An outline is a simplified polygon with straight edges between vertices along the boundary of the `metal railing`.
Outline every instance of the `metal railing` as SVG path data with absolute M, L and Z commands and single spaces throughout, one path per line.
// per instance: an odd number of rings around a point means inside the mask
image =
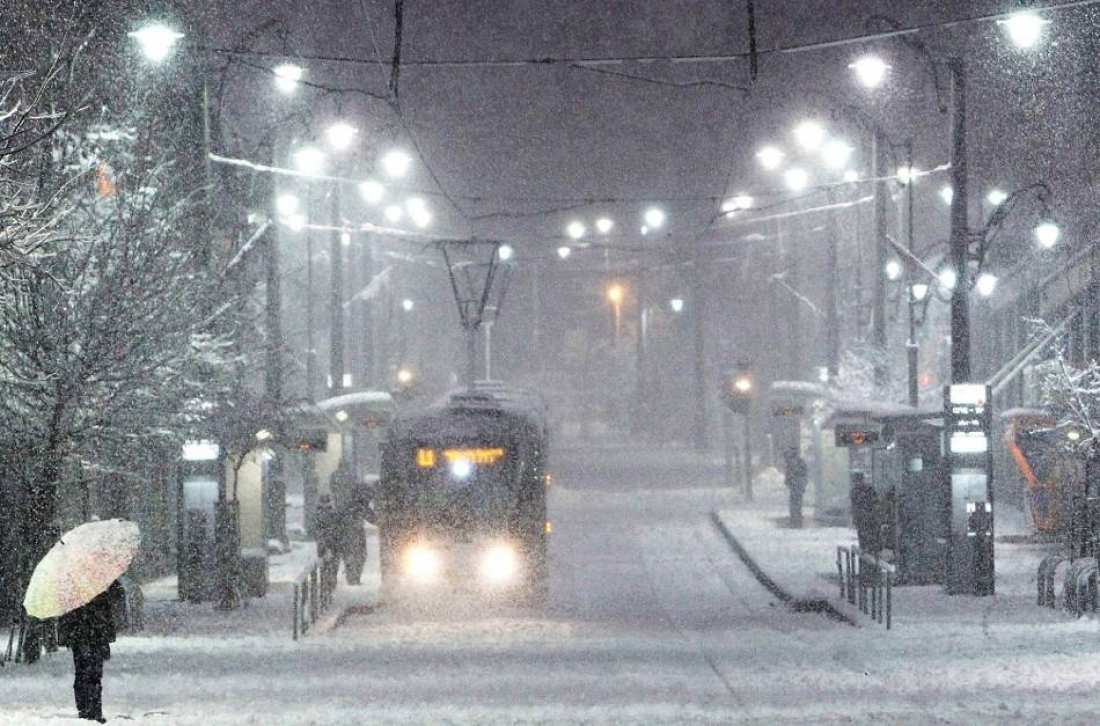
M 336 586 L 338 566 L 338 560 L 330 556 L 322 558 L 314 558 L 312 562 L 293 583 L 293 619 L 292 634 L 293 640 L 298 640 L 300 636 L 304 636 L 331 604 Z
M 837 546 L 837 565 L 840 587 L 840 598 L 856 606 L 865 614 L 869 614 L 873 620 L 884 624 L 888 630 L 892 627 L 892 590 L 896 569 L 894 565 L 881 559 L 876 555 L 862 552 L 858 546 Z

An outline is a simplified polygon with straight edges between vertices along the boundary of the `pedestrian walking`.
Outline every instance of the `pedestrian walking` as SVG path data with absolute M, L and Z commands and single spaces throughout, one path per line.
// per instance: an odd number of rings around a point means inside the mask
M 334 577 L 339 565 L 341 544 L 341 526 L 340 517 L 329 494 L 322 494 L 319 499 L 315 517 L 317 536 L 317 554 L 321 559 L 326 572 Z
M 852 517 L 856 530 L 860 550 L 873 554 L 877 553 L 880 548 L 880 542 L 877 511 L 877 495 L 873 487 L 867 483 L 863 472 L 857 471 L 851 473 L 851 483 L 850 496 Z
M 796 448 L 790 448 L 785 453 L 785 459 L 784 482 L 788 489 L 789 499 L 789 523 L 792 528 L 800 528 L 804 525 L 802 511 L 804 494 L 807 486 L 808 476 L 808 466 Z
M 58 640 L 60 645 L 67 647 L 72 651 L 74 666 L 74 694 L 79 718 L 106 723 L 102 710 L 102 687 L 103 663 L 111 657 L 110 645 L 116 638 L 114 609 L 126 598 L 120 582 L 116 579 L 109 587 L 86 604 L 66 613 L 58 619 Z

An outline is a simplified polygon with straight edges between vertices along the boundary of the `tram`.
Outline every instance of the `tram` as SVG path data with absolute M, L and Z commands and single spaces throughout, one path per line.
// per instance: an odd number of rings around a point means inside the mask
M 475 586 L 479 589 L 519 591 L 537 599 L 546 593 L 547 555 L 546 459 L 548 446 L 545 406 L 536 392 L 498 386 L 473 386 L 423 410 L 397 416 L 382 449 L 381 479 L 376 503 L 380 533 L 383 582 L 410 581 L 421 587 L 445 583 Z

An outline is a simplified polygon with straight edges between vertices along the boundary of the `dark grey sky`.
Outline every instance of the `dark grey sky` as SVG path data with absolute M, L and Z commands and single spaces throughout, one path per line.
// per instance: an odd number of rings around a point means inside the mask
M 754 150 L 769 137 L 782 141 L 792 120 L 808 113 L 825 114 L 807 92 L 821 92 L 868 109 L 901 139 L 916 133 L 918 166 L 946 161 L 945 120 L 935 114 L 930 86 L 914 57 L 891 43 L 874 46 L 894 56 L 896 83 L 886 100 L 871 100 L 852 85 L 846 64 L 864 48 L 859 45 L 801 53 L 765 55 L 753 100 L 717 87 L 667 88 L 564 67 L 474 68 L 406 68 L 402 74 L 403 114 L 446 190 L 460 199 L 466 217 L 498 212 L 526 212 L 559 206 L 549 198 L 585 196 L 663 199 L 717 195 L 740 189 L 764 190 L 769 184 L 752 164 Z M 747 47 L 744 1 L 738 0 L 407 0 L 404 57 L 409 60 L 737 53 Z M 243 27 L 277 14 L 285 17 L 291 51 L 389 60 L 392 47 L 392 3 L 387 0 L 256 1 L 221 3 L 207 18 L 222 43 L 230 43 Z M 908 26 L 1006 10 L 1000 0 L 933 1 L 926 0 L 757 0 L 759 40 L 762 49 L 826 41 L 861 33 L 866 17 L 883 12 Z M 990 101 L 989 71 L 1022 84 L 1022 95 L 1033 96 L 1027 69 L 1008 65 L 995 24 L 982 23 L 951 31 L 933 31 L 922 36 L 934 49 L 963 49 L 981 61 L 972 65 L 976 99 Z M 472 222 L 471 231 L 552 244 L 573 212 Z M 682 82 L 708 78 L 741 85 L 747 81 L 747 63 L 630 65 L 613 69 Z M 389 71 L 372 66 L 308 62 L 311 80 L 383 91 Z M 686 236 L 704 227 L 713 209 L 705 203 L 667 201 L 671 235 Z M 578 212 L 589 219 L 607 211 L 635 235 L 643 201 Z M 975 147 L 1000 137 L 975 126 Z M 412 184 L 431 189 L 432 183 L 421 166 Z M 392 119 L 380 103 L 368 110 L 380 119 Z M 351 99 L 349 106 L 364 115 L 369 107 Z M 503 200 L 509 196 L 548 198 L 523 202 Z M 484 203 L 461 199 L 484 195 Z M 320 118 L 335 112 L 319 107 Z M 913 125 L 914 108 L 923 120 Z M 993 87 L 999 95 L 1014 89 Z

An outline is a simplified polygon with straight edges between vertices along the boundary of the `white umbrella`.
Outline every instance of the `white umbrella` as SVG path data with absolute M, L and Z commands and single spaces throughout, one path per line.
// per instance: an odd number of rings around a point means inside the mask
M 112 582 L 126 571 L 140 547 L 140 531 L 134 522 L 118 519 L 85 523 L 64 534 L 36 566 L 24 597 L 23 604 L 28 615 L 41 619 L 58 617 L 87 603 L 106 590 Z

